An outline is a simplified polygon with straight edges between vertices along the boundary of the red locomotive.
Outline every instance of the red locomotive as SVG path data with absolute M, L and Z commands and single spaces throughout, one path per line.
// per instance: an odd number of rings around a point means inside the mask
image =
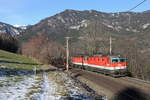
M 128 72 L 127 71 L 127 66 L 126 59 L 124 57 L 114 56 L 109 56 L 107 57 L 72 57 L 72 64 L 75 66 L 81 66 L 85 68 L 85 69 L 96 70 L 94 71 L 102 72 L 102 73 L 111 75 L 115 77 L 116 76 L 126 76 Z

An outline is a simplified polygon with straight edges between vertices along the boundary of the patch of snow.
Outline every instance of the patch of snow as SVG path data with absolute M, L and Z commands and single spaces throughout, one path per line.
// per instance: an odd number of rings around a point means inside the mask
M 130 29 L 128 28 L 126 28 L 126 31 L 130 31 Z
M 18 30 L 12 28 L 12 30 L 16 33 L 14 34 L 19 35 L 20 33 L 19 34 Z
M 48 20 L 48 26 L 52 26 L 52 21 L 50 20 Z
M 42 92 L 40 98 L 40 100 L 58 100 L 62 97 L 59 95 L 58 95 L 56 90 L 57 88 L 57 84 L 49 78 L 47 77 L 45 71 L 43 74 L 43 81 Z
M 63 16 L 58 16 L 57 19 L 61 21 L 63 23 L 65 23 L 65 20 L 61 17 Z
M 137 32 L 141 32 L 137 30 L 132 28 L 131 26 L 130 28 L 126 28 L 126 31 Z
M 86 20 L 82 20 L 81 23 L 81 27 L 87 27 L 88 25 L 88 21 Z
M 111 14 L 114 18 L 115 14 L 114 13 Z
M 110 28 L 114 29 L 114 27 L 113 26 L 106 23 L 103 23 L 104 25 Z
M 28 89 L 29 88 L 33 86 L 31 85 L 35 83 L 35 81 L 32 76 L 30 77 L 24 76 L 22 81 L 16 82 L 14 81 L 17 80 L 18 77 L 16 76 L 13 77 L 5 77 L 1 78 L 0 83 L 3 83 L 3 85 L 4 86 L 0 87 L 0 100 L 19 100 L 24 99 L 26 98 L 25 94 L 29 92 Z
M 18 27 L 22 26 L 20 25 L 16 24 L 12 26 L 19 28 Z
M 0 100 L 31 100 L 29 99 L 38 100 L 64 100 L 68 96 L 72 98 L 74 99 L 72 100 L 82 100 L 80 99 L 87 100 L 96 100 L 93 98 L 91 98 L 86 95 L 84 91 L 82 91 L 79 87 L 74 84 L 76 84 L 74 80 L 67 75 L 66 73 L 61 72 L 54 72 L 57 73 L 55 79 L 56 77 L 56 80 L 55 80 L 51 77 L 48 76 L 49 74 L 45 72 L 42 73 L 44 74 L 37 75 L 33 75 L 11 76 L 0 76 Z M 66 96 L 62 95 L 61 91 L 62 92 L 65 93 L 65 91 L 69 91 L 67 95 Z M 61 81 L 60 87 L 57 82 L 56 84 L 57 77 L 59 81 L 60 80 L 61 80 L 60 83 Z M 101 98 L 101 100 L 105 100 L 107 99 Z M 61 79 L 59 79 L 60 77 Z M 60 88 L 61 86 L 61 90 Z M 62 82 L 63 81 L 65 82 Z M 34 92 L 35 91 L 37 92 Z
M 89 10 L 89 13 L 92 13 L 92 10 Z
M 132 32 L 140 32 L 138 30 L 134 29 L 132 29 Z
M 69 28 L 71 29 L 75 29 L 78 30 L 82 27 L 87 27 L 88 25 L 88 21 L 86 20 L 82 20 L 79 24 L 79 25 L 70 26 Z
M 0 24 L 0 27 L 2 27 L 4 26 Z
M 80 26 L 81 25 L 76 25 L 78 26 L 71 26 L 68 28 L 73 29 L 79 30 Z
M 6 30 L 0 30 L 0 33 L 6 33 Z
M 146 23 L 148 24 L 145 24 L 141 27 L 144 29 L 146 29 L 150 24 L 150 23 Z
M 121 26 L 117 26 L 116 28 L 115 26 L 115 30 L 119 31 L 120 30 L 123 28 Z
M 26 25 L 22 25 L 14 24 L 16 25 L 12 25 L 17 28 L 26 29 L 27 28 Z

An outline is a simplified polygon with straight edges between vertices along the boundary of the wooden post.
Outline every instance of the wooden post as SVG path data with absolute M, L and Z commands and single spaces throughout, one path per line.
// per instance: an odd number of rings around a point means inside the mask
M 66 69 L 68 72 L 69 66 L 69 60 L 68 62 L 69 58 L 69 46 L 68 42 L 70 38 L 71 37 L 66 37 Z

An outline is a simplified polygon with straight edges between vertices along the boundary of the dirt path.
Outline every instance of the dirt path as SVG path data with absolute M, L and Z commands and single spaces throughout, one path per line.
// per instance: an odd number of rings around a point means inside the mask
M 0 100 L 105 100 L 103 97 L 96 94 L 94 93 L 96 92 L 90 92 L 85 89 L 80 82 L 77 81 L 73 79 L 66 73 L 57 69 L 57 68 L 51 66 L 47 66 L 45 65 L 42 70 L 36 70 L 36 67 L 35 70 L 32 72 L 17 72 L 17 71 L 15 72 L 20 74 L 7 75 L 6 73 L 9 71 L 1 71 L 0 80 Z

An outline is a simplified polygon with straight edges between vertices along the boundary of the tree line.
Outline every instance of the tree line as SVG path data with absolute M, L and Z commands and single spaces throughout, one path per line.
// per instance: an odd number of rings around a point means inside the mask
M 9 34 L 1 33 L 0 36 L 0 49 L 12 52 L 16 53 L 17 52 L 19 47 L 17 39 L 10 35 Z

